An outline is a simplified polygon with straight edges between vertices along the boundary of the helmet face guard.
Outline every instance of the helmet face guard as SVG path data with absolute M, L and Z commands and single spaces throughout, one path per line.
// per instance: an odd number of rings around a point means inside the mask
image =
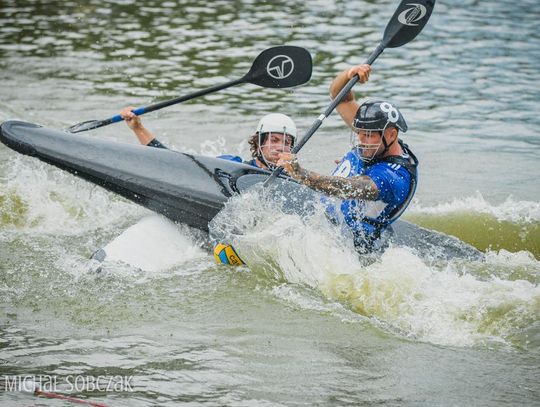
M 384 137 L 383 137 L 385 129 L 380 129 L 366 130 L 362 129 L 357 131 L 353 129 L 351 132 L 351 144 L 352 148 L 359 151 L 359 158 L 363 161 L 368 163 L 372 161 L 377 157 L 377 153 L 384 142 Z M 359 134 L 364 132 L 366 139 L 371 139 L 375 133 L 379 133 L 379 141 L 375 143 L 361 143 Z
M 265 133 L 257 132 L 258 140 L 258 157 L 268 168 L 274 168 L 278 153 L 286 152 L 290 152 L 294 144 L 295 139 L 291 134 L 272 132 Z M 266 153 L 263 151 L 266 149 Z

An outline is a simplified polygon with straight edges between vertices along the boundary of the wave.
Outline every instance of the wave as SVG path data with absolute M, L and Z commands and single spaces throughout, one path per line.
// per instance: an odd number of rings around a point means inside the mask
M 432 206 L 424 206 L 416 202 L 406 214 L 404 218 L 418 225 L 454 236 L 470 244 L 483 251 L 488 250 L 506 250 L 514 252 L 527 251 L 533 254 L 536 258 L 540 260 L 540 202 L 524 201 L 516 201 L 513 197 L 509 197 L 499 205 L 493 205 L 486 201 L 478 192 L 475 196 L 457 199 Z

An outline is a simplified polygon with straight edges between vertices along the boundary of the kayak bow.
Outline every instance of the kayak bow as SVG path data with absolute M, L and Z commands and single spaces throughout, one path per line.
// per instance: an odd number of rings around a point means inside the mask
M 6 121 L 0 127 L 0 141 L 17 152 L 37 158 L 124 197 L 151 210 L 162 214 L 175 221 L 203 230 L 208 230 L 208 223 L 221 209 L 229 197 L 236 192 L 236 181 L 244 175 L 253 174 L 264 174 L 268 172 L 244 164 L 216 158 L 192 155 L 169 150 L 150 148 L 143 146 L 98 139 L 82 135 L 75 135 L 49 129 L 30 123 L 18 121 Z

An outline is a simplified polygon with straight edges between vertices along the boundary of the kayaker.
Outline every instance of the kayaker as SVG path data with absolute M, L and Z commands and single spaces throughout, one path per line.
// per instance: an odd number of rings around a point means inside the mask
M 275 168 L 281 153 L 290 152 L 294 144 L 297 133 L 297 129 L 295 123 L 289 116 L 278 113 L 273 113 L 263 116 L 259 121 L 255 133 L 248 140 L 252 157 L 250 160 L 243 161 L 241 157 L 232 155 L 221 155 L 218 158 L 240 162 L 260 168 L 272 170 L 271 169 Z M 123 109 L 120 114 L 126 122 L 128 126 L 135 134 L 141 144 L 153 147 L 167 149 L 148 129 L 144 127 L 140 118 L 132 113 L 134 107 L 130 106 Z M 214 247 L 214 255 L 216 262 L 229 265 L 243 265 L 244 263 L 231 245 L 215 242 Z
M 294 144 L 297 133 L 297 129 L 295 123 L 289 116 L 278 113 L 271 113 L 264 116 L 259 120 L 255 133 L 248 140 L 252 157 L 248 160 L 244 161 L 241 157 L 232 155 L 222 155 L 217 157 L 220 158 L 245 163 L 257 167 L 265 169 L 273 169 L 278 161 L 280 152 L 290 152 Z M 132 111 L 134 107 L 130 106 L 123 109 L 120 114 L 127 124 L 137 137 L 141 144 L 158 148 L 166 148 L 142 123 L 140 117 L 133 114 Z
M 283 167 L 292 177 L 309 187 L 330 197 L 339 198 L 339 203 L 326 198 L 327 211 L 331 217 L 352 230 L 356 247 L 361 251 L 369 251 L 381 245 L 381 233 L 388 228 L 390 224 L 399 218 L 413 197 L 416 188 L 418 160 L 406 145 L 399 138 L 399 132 L 405 132 L 408 127 L 401 113 L 395 105 L 385 100 L 369 101 L 359 104 L 351 91 L 337 107 L 337 111 L 345 122 L 352 130 L 351 138 L 352 148 L 341 160 L 331 176 L 322 175 L 301 167 L 296 156 L 288 152 L 281 153 L 277 165 Z M 338 74 L 330 86 L 330 94 L 333 99 L 349 80 L 358 73 L 361 83 L 367 82 L 372 68 L 366 64 L 353 67 Z

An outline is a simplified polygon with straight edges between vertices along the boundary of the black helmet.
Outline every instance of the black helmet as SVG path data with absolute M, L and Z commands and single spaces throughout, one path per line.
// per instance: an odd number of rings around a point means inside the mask
M 360 129 L 381 131 L 388 127 L 395 127 L 403 132 L 407 131 L 408 127 L 402 115 L 396 106 L 387 101 L 366 101 L 359 107 L 353 120 L 352 127 L 356 130 L 362 130 Z

